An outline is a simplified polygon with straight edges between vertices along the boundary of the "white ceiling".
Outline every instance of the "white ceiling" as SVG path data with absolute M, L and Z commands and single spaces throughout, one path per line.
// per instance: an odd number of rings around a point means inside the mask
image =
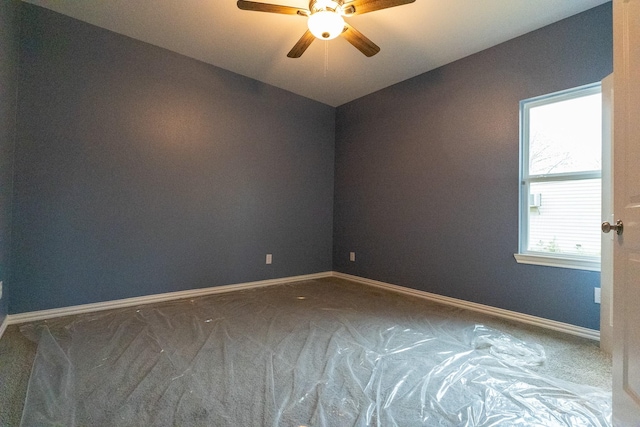
M 290 91 L 332 106 L 337 106 L 588 9 L 611 0 L 418 0 L 414 3 L 351 17 L 346 20 L 382 49 L 375 57 L 367 58 L 341 37 L 330 42 L 315 40 L 300 59 L 290 59 L 285 56 L 306 30 L 306 17 L 239 10 L 233 0 L 23 0 L 75 18 L 179 53 Z M 308 0 L 259 0 L 265 2 L 303 8 L 308 8 Z

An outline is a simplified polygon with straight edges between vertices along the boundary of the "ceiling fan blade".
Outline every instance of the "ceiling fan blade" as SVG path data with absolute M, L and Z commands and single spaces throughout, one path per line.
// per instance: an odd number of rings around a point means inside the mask
M 413 3 L 416 0 L 355 0 L 344 5 L 343 10 L 346 15 L 357 15 L 397 6 Z
M 305 9 L 293 7 L 256 2 L 243 0 L 238 0 L 237 3 L 238 8 L 244 10 L 264 12 L 284 14 L 300 15 L 307 16 L 309 12 Z
M 355 47 L 363 53 L 366 57 L 371 57 L 378 53 L 380 49 L 377 45 L 370 40 L 361 33 L 351 26 L 345 22 L 345 29 L 341 35 L 344 38 Z
M 310 45 L 314 41 L 315 37 L 309 30 L 307 30 L 287 55 L 290 58 L 298 58 L 302 56 L 302 55 Z

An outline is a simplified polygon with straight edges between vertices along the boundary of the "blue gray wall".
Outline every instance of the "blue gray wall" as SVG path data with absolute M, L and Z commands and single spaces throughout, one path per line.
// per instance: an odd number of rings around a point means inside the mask
M 518 102 L 522 99 L 600 80 L 612 70 L 611 5 L 607 4 L 350 103 L 335 109 L 203 63 L 22 3 L 21 65 L 19 87 L 9 311 L 14 313 L 179 290 L 326 271 L 335 270 L 597 329 L 600 307 L 593 303 L 593 287 L 600 285 L 597 273 L 516 264 L 518 217 Z M 15 85 L 15 60 L 1 51 L 2 91 Z M 12 135 L 12 105 L 2 94 L 2 133 Z M 12 27 L 4 24 L 15 8 L 3 1 L 1 41 L 12 40 Z M 11 180 L 10 163 L 0 176 L 5 201 Z M 274 253 L 274 265 L 264 265 L 264 254 Z M 11 137 L 3 139 L 1 149 L 11 151 Z M 348 251 L 357 251 L 357 262 L 348 262 Z M 8 229 L 6 210 L 0 228 Z M 0 257 L 1 275 L 7 268 Z M 7 311 L 0 301 L 0 316 Z
M 332 221 L 335 119 L 334 108 L 179 55 L 28 4 L 23 3 L 15 173 L 13 269 L 9 311 L 15 313 L 173 291 L 328 271 L 332 266 Z M 265 266 L 265 253 L 273 253 L 273 265 Z
M 517 264 L 513 257 L 518 247 L 519 100 L 598 81 L 612 72 L 612 26 L 611 3 L 598 7 L 339 107 L 336 118 L 336 152 L 334 222 L 334 270 L 599 330 L 599 305 L 594 304 L 593 288 L 599 286 L 599 273 L 565 269 Z M 349 262 L 349 251 L 356 251 L 356 263 Z
M 16 98 L 19 51 L 19 0 L 1 0 L 0 5 L 0 281 L 4 282 L 3 295 L 0 301 L 0 325 L 4 320 L 8 311 L 9 281 L 8 276 L 11 230 L 10 224 L 11 212 L 13 164 L 13 157 L 16 123 Z

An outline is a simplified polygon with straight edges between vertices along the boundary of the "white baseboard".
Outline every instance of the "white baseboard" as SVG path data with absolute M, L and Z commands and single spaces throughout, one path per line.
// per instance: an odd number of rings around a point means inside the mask
M 7 315 L 0 325 L 0 339 L 1 339 L 8 326 L 9 322 L 8 321 L 8 317 Z
M 340 278 L 383 289 L 432 301 L 473 311 L 518 322 L 537 326 L 581 337 L 599 341 L 600 337 L 600 332 L 595 330 L 539 317 L 503 309 L 444 296 L 391 284 L 348 274 L 337 272 L 333 272 L 333 277 Z
M 38 311 L 8 315 L 3 325 L 18 324 L 49 319 L 59 317 L 121 308 L 195 297 L 263 287 L 308 280 L 331 277 L 333 273 L 329 271 L 319 273 L 258 281 L 182 291 L 159 294 L 95 303 Z
M 340 278 L 383 289 L 477 312 L 518 322 L 537 326 L 598 341 L 600 337 L 599 331 L 521 313 L 471 302 L 365 278 L 338 272 L 329 271 L 320 273 L 236 284 L 144 296 L 47 310 L 8 315 L 0 326 L 0 338 L 8 325 L 39 321 L 59 317 L 148 304 L 229 292 L 248 289 L 277 285 L 294 282 L 330 277 Z

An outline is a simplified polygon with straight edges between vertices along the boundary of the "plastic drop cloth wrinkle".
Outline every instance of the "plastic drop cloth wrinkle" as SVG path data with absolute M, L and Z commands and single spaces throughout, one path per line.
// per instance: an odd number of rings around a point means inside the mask
M 611 396 L 605 391 L 544 376 L 534 370 L 546 361 L 543 348 L 490 328 L 458 319 L 454 308 L 433 310 L 434 304 L 356 286 L 315 281 L 218 295 L 157 305 L 99 313 L 22 326 L 23 333 L 39 343 L 30 381 L 21 426 L 338 426 L 510 426 L 611 426 Z

